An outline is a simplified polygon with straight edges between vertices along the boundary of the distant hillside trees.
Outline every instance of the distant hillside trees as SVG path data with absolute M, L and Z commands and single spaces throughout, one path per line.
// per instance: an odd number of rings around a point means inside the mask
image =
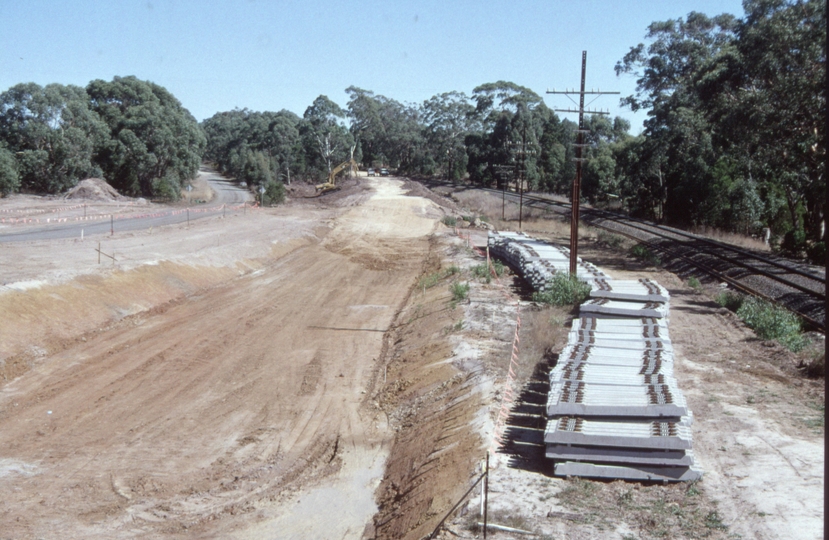
M 272 202 L 280 202 L 284 197 L 284 184 L 290 184 L 292 178 L 306 177 L 307 160 L 300 133 L 301 119 L 295 114 L 285 110 L 278 112 L 256 112 L 240 109 L 219 113 L 201 123 L 207 138 L 207 144 L 204 157 L 215 164 L 220 171 L 252 186 L 265 186 L 267 199 Z
M 20 190 L 39 193 L 60 193 L 74 186 L 81 179 L 92 176 L 102 176 L 124 194 L 177 198 L 180 184 L 197 173 L 205 140 L 196 121 L 169 92 L 160 86 L 130 77 L 116 78 L 112 82 L 94 81 L 85 89 L 77 86 L 52 84 L 42 87 L 34 83 L 17 84 L 0 95 L 0 193 L 7 194 Z
M 632 109 L 649 111 L 642 139 L 628 145 L 620 178 L 629 208 L 639 214 L 681 224 L 712 225 L 741 232 L 751 232 L 768 225 L 778 234 L 801 231 L 793 236 L 819 241 L 825 213 L 826 90 L 825 86 L 826 50 L 825 0 L 745 0 L 743 20 L 726 14 L 711 17 L 695 12 L 682 19 L 654 22 L 648 29 L 649 46 L 638 44 L 616 66 L 617 73 L 637 76 L 637 94 L 624 99 Z M 792 245 L 791 251 L 801 251 L 806 244 Z

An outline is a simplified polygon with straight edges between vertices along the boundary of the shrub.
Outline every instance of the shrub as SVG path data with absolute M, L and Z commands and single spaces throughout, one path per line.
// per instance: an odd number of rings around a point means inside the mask
M 606 246 L 610 248 L 620 248 L 624 240 L 622 237 L 605 231 L 599 231 L 597 234 L 597 242 L 602 245 Z
M 457 222 L 456 218 L 452 216 L 444 216 L 442 220 L 443 224 L 447 226 L 452 227 L 456 226 Z
M 265 199 L 266 203 L 272 206 L 284 202 L 286 195 L 285 185 L 280 181 L 270 181 L 266 184 Z
M 434 272 L 428 275 L 422 276 L 421 277 L 418 282 L 418 288 L 427 289 L 437 285 L 439 281 L 447 277 L 457 274 L 461 272 L 460 268 L 456 265 L 452 265 L 441 271 Z
M 591 288 L 589 284 L 578 280 L 575 276 L 563 273 L 556 273 L 548 283 L 546 288 L 542 291 L 533 293 L 533 301 L 554 305 L 561 306 L 581 304 L 589 295 Z
M 719 294 L 715 297 L 715 302 L 733 312 L 737 312 L 742 305 L 745 299 L 744 295 L 731 291 L 726 291 Z
M 767 340 L 776 340 L 786 347 L 795 352 L 801 350 L 807 343 L 802 335 L 800 321 L 795 315 L 788 311 L 759 298 L 751 297 L 744 301 L 736 314 L 761 338 Z
M 14 158 L 14 154 L 10 151 L 0 146 L 0 196 L 5 196 L 18 191 L 20 187 L 20 179 L 16 162 Z
M 806 249 L 806 232 L 802 229 L 796 229 L 786 232 L 780 246 L 782 252 L 793 256 L 798 256 Z
M 454 302 L 457 302 L 466 299 L 468 295 L 470 287 L 469 283 L 454 282 L 450 286 L 450 290 L 452 294 L 452 298 Z
M 486 263 L 482 263 L 471 268 L 471 272 L 474 277 L 484 280 L 487 284 L 491 282 L 492 276 L 492 271 L 495 271 L 495 275 L 500 277 L 505 272 L 506 268 L 502 262 L 497 260 L 492 260 L 492 270 L 488 268 Z
M 809 260 L 812 264 L 821 265 L 825 265 L 826 261 L 826 247 L 824 241 L 820 241 L 813 244 L 807 249 L 807 256 Z
M 652 265 L 657 266 L 661 265 L 661 258 L 647 247 L 641 244 L 637 244 L 632 247 L 630 251 L 631 255 L 640 260 Z
M 689 278 L 687 283 L 689 287 L 694 288 L 692 289 L 697 289 L 701 287 L 701 284 L 698 278 L 697 278 L 693 276 Z

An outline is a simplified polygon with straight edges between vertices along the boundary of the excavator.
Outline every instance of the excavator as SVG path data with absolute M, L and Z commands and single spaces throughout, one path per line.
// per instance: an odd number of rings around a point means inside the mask
M 325 183 L 316 185 L 317 196 L 324 193 L 338 188 L 335 183 L 335 176 L 347 167 L 350 167 L 350 174 L 355 175 L 358 167 L 356 160 L 352 159 L 345 161 L 334 168 L 333 168 L 329 174 L 328 181 Z

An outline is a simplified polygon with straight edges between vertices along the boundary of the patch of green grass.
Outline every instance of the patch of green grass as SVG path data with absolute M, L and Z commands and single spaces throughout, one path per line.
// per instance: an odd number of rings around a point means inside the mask
M 718 304 L 733 312 L 737 312 L 745 300 L 745 296 L 737 292 L 731 291 L 725 291 L 716 295 L 715 300 Z
M 487 284 L 491 282 L 493 270 L 499 278 L 506 270 L 505 264 L 498 260 L 492 260 L 491 265 L 491 271 L 487 266 L 485 262 L 472 267 L 470 270 L 473 276 L 484 281 Z
M 457 222 L 457 218 L 456 218 L 452 216 L 444 216 L 442 220 L 443 224 L 447 226 L 452 227 L 456 226 Z
M 610 248 L 617 249 L 621 247 L 624 241 L 623 237 L 610 233 L 606 231 L 599 231 L 597 234 L 597 243 Z
M 575 276 L 563 273 L 556 273 L 548 283 L 546 289 L 542 291 L 533 293 L 533 301 L 559 306 L 574 305 L 581 304 L 589 295 L 591 289 L 590 285 L 577 279 Z
M 701 283 L 697 277 L 691 276 L 688 280 L 687 282 L 688 286 L 694 289 L 698 289 L 701 287 Z
M 705 519 L 705 526 L 710 529 L 720 530 L 725 531 L 728 529 L 728 526 L 722 522 L 722 520 L 717 511 L 713 511 L 708 513 Z
M 630 250 L 630 254 L 634 257 L 653 266 L 660 266 L 662 263 L 661 258 L 649 248 L 641 244 L 636 244 Z
M 452 298 L 453 302 L 458 302 L 466 299 L 470 290 L 470 286 L 468 282 L 461 283 L 463 282 L 455 281 L 450 286 L 450 291 L 452 294 Z
M 807 343 L 801 332 L 801 326 L 800 321 L 795 315 L 788 311 L 756 297 L 751 297 L 744 301 L 736 313 L 761 339 L 777 341 L 787 348 L 795 352 L 804 348 Z
M 460 267 L 453 265 L 444 269 L 421 277 L 418 282 L 418 289 L 428 289 L 436 285 L 445 278 L 457 274 L 461 273 Z

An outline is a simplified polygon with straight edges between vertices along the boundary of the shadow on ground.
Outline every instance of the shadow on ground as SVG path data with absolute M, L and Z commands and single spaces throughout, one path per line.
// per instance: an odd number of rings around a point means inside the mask
M 552 476 L 553 472 L 551 462 L 545 458 L 545 447 L 543 439 L 546 422 L 545 410 L 549 388 L 549 372 L 557 364 L 559 354 L 548 352 L 541 362 L 537 364 L 529 380 L 520 388 L 506 421 L 503 442 L 497 452 L 510 455 L 509 467 Z

